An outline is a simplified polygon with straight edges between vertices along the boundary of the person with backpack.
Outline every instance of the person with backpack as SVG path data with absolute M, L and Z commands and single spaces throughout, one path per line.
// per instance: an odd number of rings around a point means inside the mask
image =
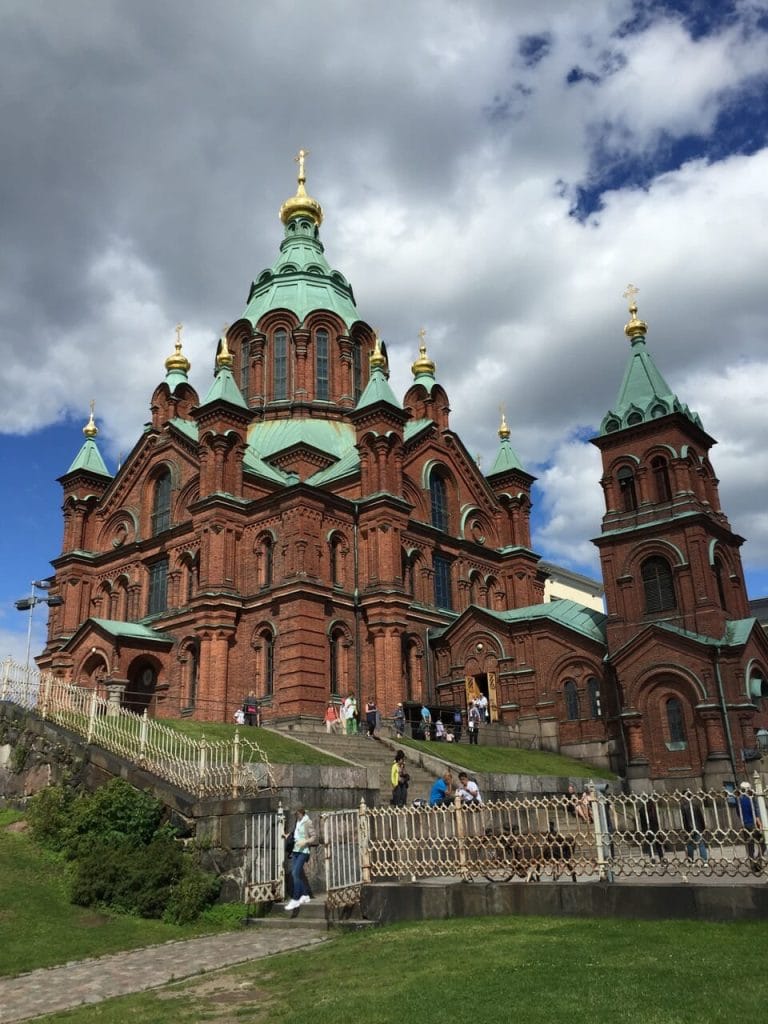
M 400 750 L 396 752 L 391 768 L 391 778 L 392 792 L 391 805 L 397 807 L 402 807 L 406 805 L 407 801 L 408 788 L 410 777 L 406 769 L 405 754 Z
M 304 807 L 296 807 L 296 821 L 293 832 L 293 844 L 291 858 L 291 873 L 293 885 L 293 897 L 284 906 L 284 911 L 292 911 L 310 902 L 310 897 L 304 871 L 312 847 L 318 845 L 317 836 L 311 819 Z

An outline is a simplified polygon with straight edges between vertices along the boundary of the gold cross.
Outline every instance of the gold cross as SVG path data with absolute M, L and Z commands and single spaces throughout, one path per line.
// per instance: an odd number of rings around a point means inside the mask
M 305 180 L 305 158 L 309 155 L 309 151 L 302 149 L 300 149 L 297 156 L 293 160 L 299 164 L 298 179 L 300 182 Z
M 626 291 L 623 293 L 623 297 L 629 300 L 629 305 L 630 311 L 634 305 L 636 308 L 636 296 L 640 290 L 632 284 L 628 284 Z
M 183 325 L 180 321 L 175 327 L 176 337 L 176 345 L 180 347 L 181 345 L 181 334 L 183 329 Z
M 95 401 L 93 398 L 90 402 L 90 410 L 91 418 L 93 418 L 95 406 Z
M 418 332 L 418 336 L 422 345 L 424 344 L 424 340 L 426 336 L 426 331 L 422 326 Z

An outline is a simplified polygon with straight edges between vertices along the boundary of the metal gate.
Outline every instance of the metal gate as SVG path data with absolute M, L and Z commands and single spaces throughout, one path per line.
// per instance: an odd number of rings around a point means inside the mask
M 362 809 L 327 812 L 321 815 L 321 833 L 325 854 L 325 868 L 327 897 L 326 904 L 329 912 L 352 906 L 359 902 L 363 877 L 362 867 L 367 840 L 367 830 L 368 822 L 363 805 Z
M 285 815 L 281 805 L 276 812 L 253 814 L 246 820 L 245 835 L 246 859 L 244 867 L 244 903 L 275 902 L 283 901 L 285 895 L 284 849 Z

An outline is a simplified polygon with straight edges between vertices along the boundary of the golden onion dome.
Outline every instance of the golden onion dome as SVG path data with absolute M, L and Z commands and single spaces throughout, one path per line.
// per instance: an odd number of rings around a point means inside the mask
M 308 217 L 317 226 L 321 225 L 323 218 L 322 208 L 319 202 L 307 194 L 305 187 L 306 178 L 304 161 L 309 152 L 300 148 L 298 155 L 294 158 L 299 166 L 297 181 L 297 193 L 285 201 L 280 208 L 279 215 L 282 222 L 287 225 L 290 220 L 301 215 Z
M 635 297 L 639 290 L 634 285 L 629 284 L 623 296 L 631 301 L 628 308 L 630 313 L 630 321 L 625 325 L 624 330 L 625 334 L 631 339 L 638 337 L 644 337 L 647 333 L 648 328 L 647 323 L 637 317 L 637 313 L 638 309 Z
M 88 422 L 83 428 L 83 434 L 89 439 L 95 438 L 99 432 L 94 419 L 94 410 L 95 402 L 92 400 L 90 404 L 90 416 Z
M 425 329 L 421 328 L 418 333 L 420 338 L 419 353 L 419 357 L 412 365 L 411 369 L 415 377 L 424 374 L 434 376 L 436 367 L 434 362 L 427 357 L 425 339 L 426 333 Z
M 228 349 L 227 338 L 227 329 L 224 327 L 220 340 L 219 349 L 216 358 L 216 363 L 217 369 L 226 368 L 231 369 L 234 362 L 234 358 Z
M 369 358 L 370 369 L 378 368 L 385 369 L 387 368 L 387 360 L 382 349 L 381 339 L 378 330 L 375 333 L 375 342 L 374 349 Z
M 176 331 L 175 352 L 166 358 L 165 365 L 167 372 L 171 372 L 175 371 L 187 374 L 191 368 L 191 364 L 187 357 L 181 353 L 182 343 L 181 338 L 182 324 L 177 324 Z
M 501 441 L 509 440 L 510 434 L 510 429 L 507 424 L 504 413 L 502 411 L 501 423 L 498 432 L 499 437 Z

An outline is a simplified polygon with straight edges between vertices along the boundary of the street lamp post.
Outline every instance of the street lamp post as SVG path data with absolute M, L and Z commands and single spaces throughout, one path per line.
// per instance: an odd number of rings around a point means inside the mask
M 30 661 L 32 628 L 34 608 L 39 604 L 45 604 L 50 607 L 63 605 L 63 598 L 58 596 L 38 595 L 37 590 L 47 591 L 51 587 L 52 580 L 42 580 L 32 581 L 30 597 L 15 601 L 16 610 L 29 612 L 27 633 L 25 670 L 29 672 Z

